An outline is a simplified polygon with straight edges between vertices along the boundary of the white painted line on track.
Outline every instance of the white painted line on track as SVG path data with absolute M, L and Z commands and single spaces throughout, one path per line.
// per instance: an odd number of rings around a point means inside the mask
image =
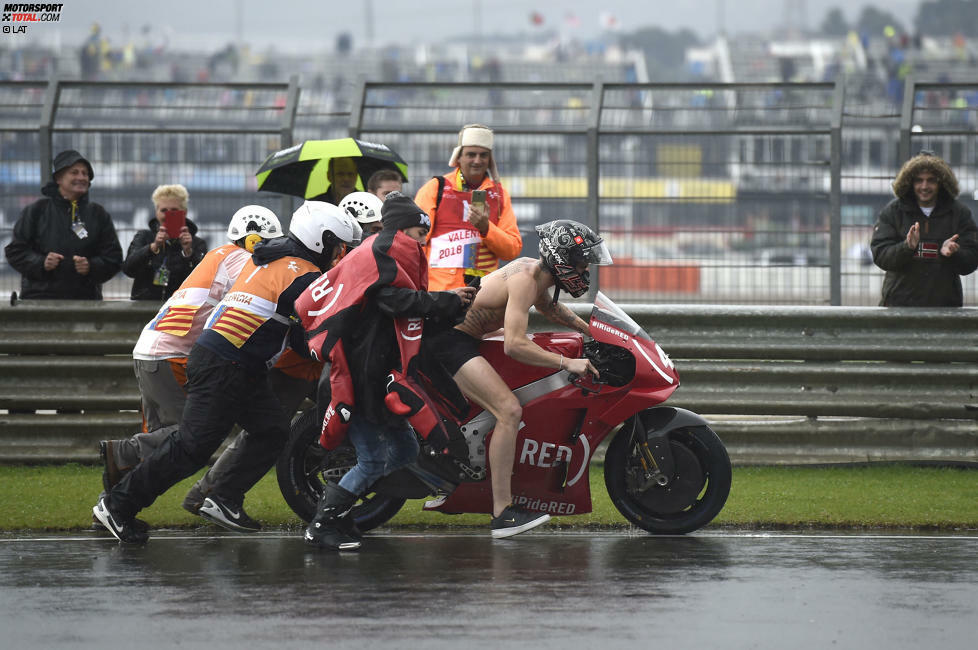
M 768 533 L 764 532 L 694 533 L 687 535 L 645 535 L 637 532 L 567 531 L 537 531 L 528 535 L 521 535 L 520 539 L 563 537 L 578 538 L 624 537 L 643 538 L 653 542 L 658 539 L 735 539 L 764 540 L 768 539 L 843 540 L 869 541 L 873 540 L 958 541 L 978 542 L 978 532 L 950 535 L 919 533 L 896 534 L 846 533 L 794 533 L 786 532 Z M 225 540 L 230 541 L 253 540 L 302 539 L 302 532 L 285 533 L 227 534 L 169 534 L 164 528 L 151 533 L 150 543 L 166 541 L 202 541 Z M 87 536 L 5 536 L 0 532 L 0 544 L 31 542 L 119 542 L 108 533 L 102 534 L 94 533 Z M 392 539 L 415 538 L 489 537 L 485 532 L 429 532 L 407 531 L 403 533 L 388 532 L 368 535 L 368 538 Z

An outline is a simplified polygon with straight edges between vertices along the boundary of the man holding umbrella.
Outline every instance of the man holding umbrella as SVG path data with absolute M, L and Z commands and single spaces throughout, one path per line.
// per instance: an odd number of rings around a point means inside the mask
M 311 200 L 316 200 L 339 205 L 341 200 L 349 194 L 355 192 L 358 178 L 358 172 L 356 162 L 351 158 L 333 158 L 328 161 L 327 170 L 327 177 L 329 184 L 327 191 Z
M 255 174 L 259 191 L 275 192 L 338 205 L 343 198 L 353 192 L 365 189 L 368 179 L 379 170 L 389 170 L 396 174 L 403 182 L 407 182 L 407 165 L 399 155 L 384 144 L 364 141 L 353 138 L 342 138 L 329 140 L 310 140 L 274 153 L 266 159 Z
M 420 188 L 415 198 L 419 207 L 430 215 L 432 223 L 426 247 L 429 264 L 429 291 L 448 290 L 470 284 L 498 268 L 500 259 L 515 259 L 522 249 L 522 242 L 509 196 L 501 184 L 493 154 L 493 131 L 481 124 L 468 124 L 458 133 L 458 140 L 449 162 L 453 170 L 443 176 L 433 178 Z

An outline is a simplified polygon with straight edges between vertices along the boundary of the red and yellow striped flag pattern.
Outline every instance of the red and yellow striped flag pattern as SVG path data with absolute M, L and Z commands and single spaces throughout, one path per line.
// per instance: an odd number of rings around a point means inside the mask
M 194 315 L 200 306 L 171 306 L 164 311 L 158 318 L 153 326 L 153 329 L 177 336 L 183 336 L 187 334 L 192 325 Z
M 232 307 L 225 307 L 212 323 L 209 328 L 219 333 L 237 347 L 240 348 L 248 339 L 266 320 L 262 317 L 245 310 Z

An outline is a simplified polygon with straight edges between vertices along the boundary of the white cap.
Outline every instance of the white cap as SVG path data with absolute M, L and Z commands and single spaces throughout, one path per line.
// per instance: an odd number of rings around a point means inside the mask
M 469 124 L 462 127 L 458 135 L 458 144 L 454 149 L 449 162 L 449 167 L 458 167 L 458 161 L 462 148 L 466 146 L 475 146 L 482 147 L 490 151 L 490 156 L 488 168 L 488 173 L 491 179 L 498 182 L 499 176 L 494 157 L 491 152 L 493 148 L 494 135 L 492 130 L 485 126 L 480 124 Z

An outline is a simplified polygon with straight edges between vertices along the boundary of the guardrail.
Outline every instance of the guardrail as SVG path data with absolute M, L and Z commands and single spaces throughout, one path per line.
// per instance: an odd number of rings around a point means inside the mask
M 675 361 L 682 384 L 667 404 L 685 407 L 709 418 L 736 463 L 812 463 L 886 461 L 978 462 L 978 410 L 974 410 L 978 377 L 978 309 L 919 309 L 765 306 L 627 305 L 625 309 Z M 586 318 L 590 305 L 574 305 L 578 314 Z M 532 322 L 535 329 L 548 329 L 539 317 Z
M 624 307 L 676 362 L 682 384 L 669 403 L 696 411 L 712 421 L 736 463 L 810 463 L 902 460 L 978 463 L 978 410 L 973 410 L 978 373 L 978 309 L 909 309 L 758 306 L 646 305 Z M 155 312 L 156 304 L 127 302 L 37 302 L 0 306 L 0 410 L 0 455 L 0 462 L 96 462 L 96 440 L 130 435 L 141 426 L 138 389 L 132 373 L 130 352 L 142 326 Z M 550 329 L 536 313 L 531 318 L 531 330 Z M 586 316 L 589 305 L 575 303 L 574 310 Z

